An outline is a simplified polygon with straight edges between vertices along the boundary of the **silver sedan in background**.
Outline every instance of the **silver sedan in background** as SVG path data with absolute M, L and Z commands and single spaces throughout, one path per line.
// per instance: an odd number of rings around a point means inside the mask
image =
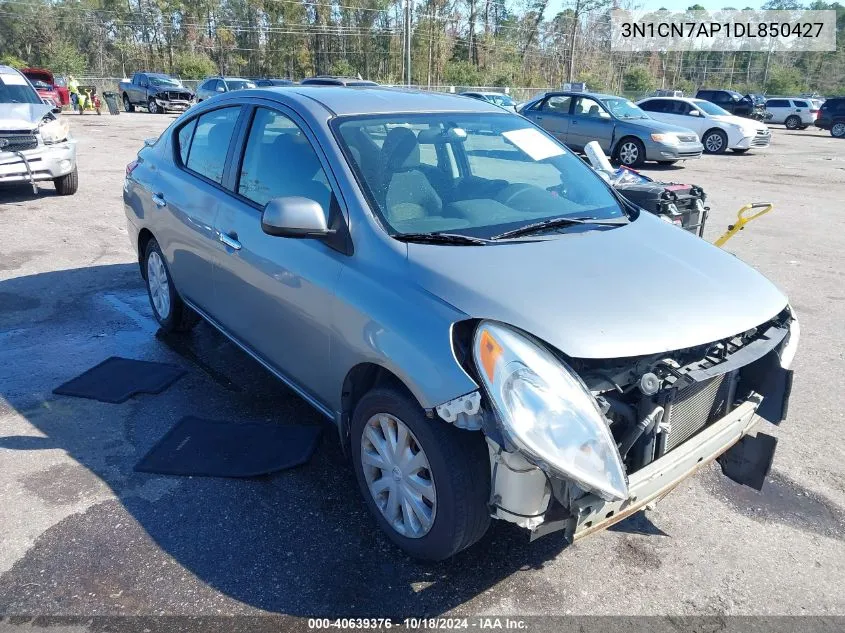
M 378 88 L 292 87 L 231 92 L 194 108 L 174 122 L 128 166 L 123 196 L 129 229 L 156 318 L 165 331 L 186 331 L 202 318 L 222 332 L 333 422 L 374 520 L 397 545 L 418 558 L 443 560 L 482 538 L 492 518 L 516 523 L 536 537 L 559 529 L 570 541 L 612 524 L 662 496 L 699 467 L 727 451 L 745 450 L 761 418 L 777 423 L 784 419 L 799 325 L 783 293 L 734 256 L 625 202 L 592 170 L 562 144 L 522 118 L 493 105 L 456 96 Z M 757 450 L 752 472 L 765 472 L 773 452 Z

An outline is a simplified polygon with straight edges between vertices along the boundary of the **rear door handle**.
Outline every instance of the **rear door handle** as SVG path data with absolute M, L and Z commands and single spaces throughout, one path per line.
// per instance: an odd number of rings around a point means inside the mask
M 162 193 L 157 193 L 152 195 L 152 200 L 156 206 L 160 208 L 166 206 L 166 202 Z
M 236 251 L 241 249 L 242 247 L 241 243 L 236 239 L 236 234 L 234 237 L 220 232 L 218 235 L 218 240 L 228 247 Z

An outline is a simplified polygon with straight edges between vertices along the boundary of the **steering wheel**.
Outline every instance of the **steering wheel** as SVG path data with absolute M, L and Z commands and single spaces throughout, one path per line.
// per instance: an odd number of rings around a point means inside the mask
M 514 183 L 506 187 L 497 194 L 495 198 L 497 201 L 507 206 L 513 207 L 513 202 L 517 201 L 519 197 L 527 193 L 531 193 L 543 190 L 533 185 L 525 183 Z

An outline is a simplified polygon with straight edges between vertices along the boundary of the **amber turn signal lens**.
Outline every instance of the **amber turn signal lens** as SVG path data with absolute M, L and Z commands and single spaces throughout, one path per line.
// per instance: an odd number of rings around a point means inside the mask
M 502 356 L 503 350 L 501 346 L 488 331 L 483 331 L 479 342 L 480 350 L 480 358 L 483 369 L 487 376 L 488 380 L 493 382 L 497 363 Z

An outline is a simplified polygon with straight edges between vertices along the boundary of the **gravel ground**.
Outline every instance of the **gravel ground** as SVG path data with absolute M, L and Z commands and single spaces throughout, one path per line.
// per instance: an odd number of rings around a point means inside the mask
M 790 297 L 803 327 L 789 420 L 773 432 L 780 441 L 770 481 L 761 494 L 731 483 L 713 465 L 684 483 L 655 508 L 566 549 L 555 534 L 530 544 L 519 529 L 497 522 L 481 543 L 446 563 L 424 566 L 402 555 L 376 530 L 355 488 L 353 475 L 328 427 L 310 464 L 272 476 L 245 480 L 164 477 L 133 472 L 133 465 L 176 420 L 187 413 L 215 418 L 319 422 L 317 414 L 209 327 L 201 324 L 186 342 L 158 336 L 126 232 L 120 192 L 124 169 L 145 137 L 156 136 L 173 117 L 123 113 L 118 117 L 71 117 L 79 148 L 80 190 L 74 197 L 58 198 L 49 184 L 35 197 L 26 187 L 0 191 L 0 615 L 204 615 L 280 613 L 298 616 L 480 614 L 648 614 L 652 615 L 845 614 L 842 571 L 845 565 L 845 452 L 841 438 L 844 418 L 836 386 L 845 383 L 845 215 L 845 144 L 817 130 L 789 132 L 775 125 L 772 148 L 743 155 L 708 156 L 682 167 L 644 170 L 660 178 L 699 184 L 707 190 L 712 211 L 706 237 L 715 240 L 744 202 L 770 200 L 777 208 L 730 241 L 727 248 L 774 280 Z M 189 373 L 163 394 L 139 396 L 119 406 L 53 395 L 52 388 L 112 355 L 175 362 Z M 636 269 L 627 280 L 620 270 L 620 283 L 636 283 Z

